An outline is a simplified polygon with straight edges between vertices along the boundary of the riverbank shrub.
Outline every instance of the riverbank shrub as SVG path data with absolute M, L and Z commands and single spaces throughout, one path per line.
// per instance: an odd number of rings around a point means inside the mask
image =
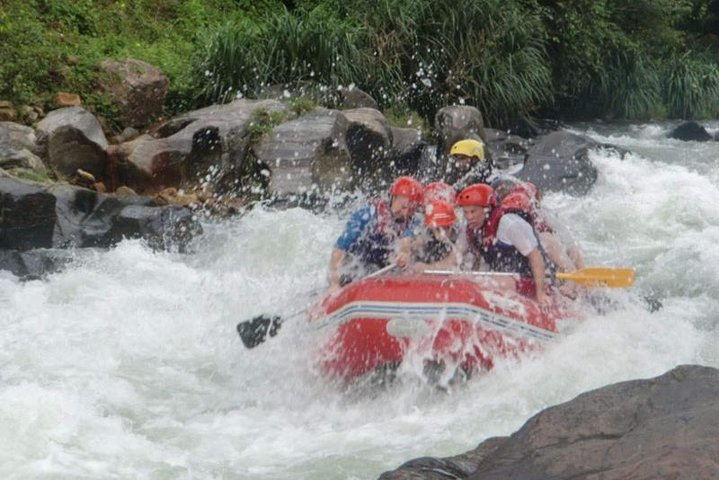
M 704 55 L 699 55 L 689 52 L 669 58 L 664 64 L 662 72 L 663 84 L 662 94 L 670 117 L 686 119 L 695 118 L 716 118 L 719 114 L 719 69 L 714 61 Z
M 355 84 L 375 97 L 383 108 L 396 103 L 405 104 L 430 119 L 441 106 L 457 103 L 478 105 L 489 121 L 502 122 L 517 114 L 525 114 L 551 98 L 551 75 L 543 45 L 544 33 L 539 16 L 521 7 L 520 2 L 499 0 L 458 0 L 449 6 L 426 0 L 396 0 L 381 2 L 368 13 L 359 2 L 354 10 L 347 1 L 332 10 L 321 4 L 292 11 L 284 8 L 271 12 L 259 22 L 247 19 L 229 22 L 213 33 L 195 68 L 195 77 L 202 86 L 204 98 L 210 101 L 226 101 L 236 96 L 257 95 L 265 88 L 276 85 L 291 88 L 309 81 L 318 83 L 331 92 L 343 85 Z
M 205 0 L 76 0 L 1 0 L 0 13 L 0 100 L 51 107 L 52 94 L 61 90 L 79 93 L 87 107 L 112 119 L 113 111 L 94 90 L 98 63 L 107 58 L 143 60 L 158 67 L 171 80 L 164 113 L 169 115 L 214 102 L 224 102 L 240 96 L 260 96 L 284 90 L 333 107 L 338 87 L 354 85 L 371 94 L 384 110 L 415 111 L 430 123 L 438 107 L 463 103 L 478 106 L 490 126 L 507 126 L 514 117 L 536 114 L 566 118 L 644 119 L 665 117 L 701 118 L 719 115 L 718 59 L 719 0 L 456 0 L 447 3 L 430 0 Z
M 204 41 L 198 34 L 205 28 L 218 23 L 234 5 L 233 0 L 176 0 L 134 0 L 95 2 L 88 0 L 3 0 L 0 5 L 0 99 L 9 100 L 18 105 L 31 104 L 52 108 L 51 97 L 58 91 L 68 91 L 80 94 L 86 107 L 99 112 L 105 110 L 98 95 L 93 95 L 97 78 L 97 64 L 107 58 L 133 58 L 145 61 L 158 67 L 171 80 L 167 104 L 171 113 L 190 106 L 187 99 L 192 97 L 189 81 L 190 58 L 197 49 L 196 42 Z

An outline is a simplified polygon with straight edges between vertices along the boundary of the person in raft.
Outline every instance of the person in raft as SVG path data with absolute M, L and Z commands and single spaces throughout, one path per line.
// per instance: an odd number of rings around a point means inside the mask
M 453 204 L 440 199 L 435 199 L 425 202 L 424 215 L 424 228 L 415 236 L 404 239 L 401 244 L 400 250 L 401 256 L 409 258 L 409 267 L 413 273 L 421 273 L 426 270 L 458 270 L 458 257 L 455 244 L 458 238 L 457 219 Z
M 393 258 L 398 247 L 398 240 L 412 236 L 421 222 L 415 215 L 422 202 L 423 193 L 421 184 L 411 177 L 403 176 L 397 178 L 390 187 L 388 199 L 380 198 L 374 199 L 351 215 L 342 233 L 337 240 L 331 254 L 328 271 L 329 292 L 336 291 L 342 286 L 360 277 L 389 265 L 393 260 L 400 266 L 406 266 L 407 258 L 403 256 Z
M 521 212 L 523 217 L 532 224 L 548 257 L 560 272 L 571 272 L 583 268 L 584 264 L 582 254 L 568 231 L 540 205 L 541 195 L 537 187 L 532 182 L 523 182 L 513 177 L 501 176 L 495 179 L 491 185 L 499 202 L 507 208 L 516 210 Z
M 489 183 L 495 178 L 494 169 L 494 163 L 485 150 L 484 143 L 479 140 L 469 138 L 455 142 L 450 149 L 445 180 L 454 187 L 456 191 L 460 191 L 465 187 L 472 184 L 481 183 Z
M 461 207 L 467 223 L 466 233 L 467 249 L 478 259 L 484 261 L 491 271 L 518 273 L 520 277 L 515 286 L 518 292 L 527 296 L 534 296 L 542 308 L 551 307 L 551 300 L 545 289 L 545 273 L 547 269 L 547 263 L 544 252 L 533 227 L 520 213 L 498 203 L 493 188 L 485 184 L 473 184 L 463 189 L 457 196 L 457 204 Z
M 461 190 L 468 185 L 482 183 L 490 184 L 495 190 L 498 202 L 504 203 L 505 196 L 508 204 L 513 204 L 512 209 L 525 212 L 529 215 L 527 219 L 535 229 L 549 259 L 562 271 L 571 272 L 584 267 L 582 255 L 566 229 L 560 230 L 555 220 L 551 226 L 540 206 L 541 195 L 537 187 L 529 182 L 523 182 L 509 175 L 496 175 L 494 163 L 485 150 L 484 144 L 479 140 L 468 138 L 455 142 L 450 149 L 448 178 L 453 181 L 455 189 Z

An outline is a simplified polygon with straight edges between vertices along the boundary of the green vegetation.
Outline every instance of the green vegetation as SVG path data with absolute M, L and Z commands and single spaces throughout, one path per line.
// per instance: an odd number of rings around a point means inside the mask
M 93 1 L 89 0 L 0 0 L 0 99 L 12 100 L 14 104 L 35 104 L 50 107 L 53 94 L 61 90 L 79 93 L 85 104 L 111 118 L 112 112 L 105 101 L 93 93 L 97 75 L 97 65 L 106 58 L 133 58 L 149 62 L 165 73 L 171 81 L 167 105 L 171 113 L 194 106 L 188 101 L 193 95 L 189 82 L 190 59 L 204 41 L 202 31 L 220 23 L 227 12 L 236 8 L 233 0 L 184 0 L 180 1 L 158 0 Z
M 18 167 L 10 170 L 10 173 L 18 178 L 35 182 L 42 183 L 50 183 L 54 180 L 51 177 L 51 172 L 45 169 L 31 169 Z
M 112 124 L 117 110 L 95 89 L 98 63 L 107 58 L 134 58 L 152 63 L 167 75 L 171 83 L 164 114 L 169 115 L 214 102 L 226 102 L 239 96 L 254 97 L 279 88 L 294 93 L 288 109 L 296 116 L 319 105 L 336 105 L 338 87 L 353 84 L 372 95 L 396 123 L 428 124 L 439 107 L 451 104 L 477 105 L 490 125 L 508 125 L 519 116 L 546 115 L 573 118 L 642 119 L 655 118 L 702 118 L 719 116 L 719 0 L 456 0 L 447 3 L 430 0 L 74 0 L 0 0 L 0 99 L 49 107 L 52 95 L 61 89 L 81 94 L 83 101 Z M 266 128 L 274 119 L 259 119 L 257 129 Z
M 269 133 L 273 127 L 281 123 L 285 117 L 285 113 L 282 111 L 270 111 L 266 109 L 258 109 L 253 111 L 251 120 L 248 127 L 248 136 L 251 142 L 259 140 L 263 136 Z

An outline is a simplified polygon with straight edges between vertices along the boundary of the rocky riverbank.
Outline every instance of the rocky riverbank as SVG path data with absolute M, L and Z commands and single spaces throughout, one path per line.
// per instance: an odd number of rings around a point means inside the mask
M 378 480 L 495 480 L 504 479 L 541 480 L 598 479 L 611 480 L 628 479 L 643 480 L 672 478 L 708 480 L 719 477 L 719 443 L 715 440 L 719 429 L 719 369 L 686 364 L 655 378 L 618 383 L 585 393 L 568 402 L 546 409 L 528 420 L 522 428 L 510 436 L 490 438 L 471 451 L 451 458 L 425 457 L 409 461 L 396 470 L 382 474 Z
M 410 174 L 426 181 L 443 178 L 449 148 L 458 138 L 482 138 L 498 167 L 514 167 L 517 177 L 534 182 L 544 191 L 563 191 L 579 195 L 587 193 L 596 179 L 596 171 L 589 158 L 589 150 L 606 147 L 593 140 L 564 131 L 535 131 L 532 139 L 486 128 L 480 110 L 470 106 L 448 106 L 438 111 L 430 132 L 412 126 L 394 127 L 367 94 L 355 88 L 343 90 L 336 108 L 327 108 L 283 90 L 257 100 L 242 99 L 191 111 L 139 131 L 134 127 L 144 124 L 133 105 L 143 105 L 142 116 L 156 115 L 166 91 L 166 79 L 151 66 L 131 61 L 102 64 L 112 69 L 114 82 L 106 86 L 128 126 L 122 135 L 110 136 L 101 119 L 78 105 L 64 106 L 44 114 L 32 127 L 7 121 L 0 123 L 0 250 L 4 251 L 0 268 L 35 278 L 46 272 L 47 261 L 28 261 L 27 250 L 100 247 L 106 249 L 124 238 L 143 238 L 155 248 L 185 248 L 192 237 L 202 230 L 197 215 L 220 216 L 239 213 L 248 202 L 259 199 L 294 204 L 320 204 L 330 195 L 360 189 L 370 193 L 382 191 L 395 175 Z

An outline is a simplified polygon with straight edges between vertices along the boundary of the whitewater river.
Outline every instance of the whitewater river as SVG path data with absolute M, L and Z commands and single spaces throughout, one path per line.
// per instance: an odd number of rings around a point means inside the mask
M 443 394 L 421 383 L 410 365 L 400 372 L 400 382 L 390 388 L 344 391 L 314 375 L 303 322 L 288 322 L 277 337 L 252 350 L 245 349 L 234 331 L 237 322 L 267 311 L 289 314 L 306 304 L 306 291 L 322 286 L 329 251 L 344 222 L 338 213 L 318 215 L 298 209 L 283 211 L 256 210 L 244 217 L 206 226 L 194 254 L 154 253 L 138 241 L 128 241 L 109 251 L 79 253 L 69 268 L 42 281 L 21 282 L 0 272 L 0 478 L 37 479 L 372 479 L 416 456 L 450 456 L 469 450 L 490 436 L 512 434 L 534 413 L 591 389 L 619 381 L 658 375 L 679 364 L 719 365 L 719 143 L 688 143 L 665 139 L 667 124 L 605 128 L 597 124 L 574 127 L 600 140 L 621 145 L 636 153 L 624 159 L 603 152 L 593 155 L 600 177 L 589 197 L 547 196 L 544 202 L 569 226 L 590 264 L 635 267 L 638 275 L 635 289 L 615 293 L 622 307 L 607 316 L 593 316 L 541 354 L 515 362 L 500 363 L 494 371 Z M 664 308 L 650 314 L 637 299 L 652 290 L 663 298 Z

